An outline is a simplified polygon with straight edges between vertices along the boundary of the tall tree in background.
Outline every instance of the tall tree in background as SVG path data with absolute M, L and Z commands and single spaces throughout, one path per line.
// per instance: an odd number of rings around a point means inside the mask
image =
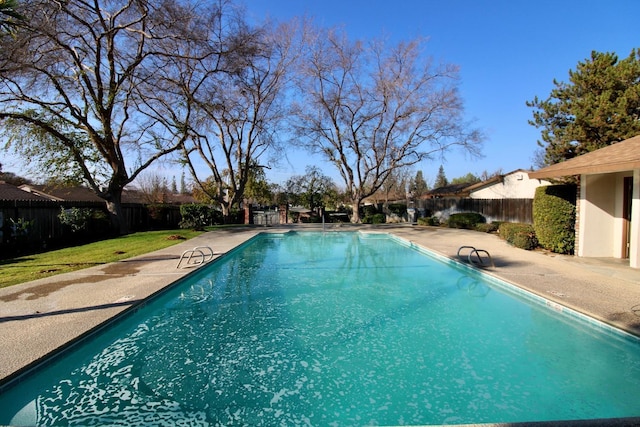
M 349 41 L 344 34 L 334 30 L 319 31 L 300 69 L 300 99 L 294 112 L 295 120 L 294 126 L 299 143 L 314 153 L 322 154 L 338 170 L 353 205 L 353 222 L 360 222 L 359 207 L 363 199 L 375 193 L 396 169 L 408 167 L 423 160 L 439 156 L 450 147 L 457 146 L 476 154 L 480 149 L 481 133 L 464 123 L 462 102 L 457 89 L 457 67 L 450 65 L 434 65 L 424 54 L 424 40 L 416 39 L 390 47 L 376 40 L 368 44 Z
M 148 171 L 139 175 L 138 179 L 135 181 L 139 190 L 144 203 L 151 204 L 166 203 L 167 201 L 169 190 L 166 178 L 155 172 Z
M 446 177 L 443 165 L 440 165 L 434 184 L 434 188 L 438 188 L 443 187 L 448 185 L 449 183 L 448 179 Z
M 422 195 L 426 194 L 429 189 L 428 184 L 424 178 L 422 170 L 417 170 L 416 174 L 411 183 L 410 189 L 413 196 L 416 199 L 420 198 Z
M 248 178 L 244 190 L 244 197 L 245 199 L 261 205 L 271 205 L 274 197 L 272 192 L 272 188 L 266 180 L 266 175 L 263 167 L 254 167 L 248 169 Z
M 470 172 L 462 176 L 455 178 L 453 178 L 450 182 L 450 184 L 473 184 L 481 181 L 480 177 L 479 177 L 474 174 Z
M 263 159 L 279 150 L 276 135 L 284 122 L 286 112 L 283 106 L 283 97 L 287 86 L 292 64 L 299 52 L 298 35 L 299 28 L 295 22 L 253 29 L 248 28 L 241 15 L 227 17 L 219 28 L 250 34 L 251 48 L 242 58 L 247 60 L 235 64 L 236 72 L 227 74 L 205 75 L 194 79 L 187 85 L 189 97 L 194 100 L 198 121 L 190 124 L 194 136 L 183 148 L 183 156 L 195 184 L 221 207 L 225 220 L 229 218 L 232 208 L 237 206 L 247 196 L 245 192 L 251 180 L 261 174 L 256 169 L 263 168 L 271 159 Z M 206 165 L 203 173 L 195 166 L 200 163 Z
M 305 170 L 305 174 L 300 176 L 292 176 L 285 184 L 285 190 L 291 199 L 290 202 L 301 205 L 309 209 L 313 210 L 318 207 L 325 207 L 330 204 L 335 204 L 338 192 L 335 184 L 331 178 L 323 174 L 321 170 L 316 166 L 307 166 Z
M 122 216 L 121 196 L 123 188 L 156 160 L 179 149 L 190 135 L 186 127 L 167 126 L 176 119 L 164 114 L 161 101 L 168 98 L 176 105 L 189 105 L 188 101 L 160 79 L 167 70 L 174 70 L 178 59 L 194 54 L 200 57 L 222 56 L 216 45 L 209 45 L 210 27 L 215 25 L 216 8 L 196 9 L 188 2 L 173 0 L 150 2 L 143 0 L 69 0 L 65 1 L 25 0 L 20 3 L 21 10 L 28 10 L 29 19 L 20 23 L 12 38 L 2 38 L 0 50 L 0 123 L 9 138 L 11 146 L 33 166 L 52 174 L 70 171 L 82 177 L 98 196 L 105 200 L 115 230 L 125 234 L 129 228 Z
M 368 198 L 376 203 L 376 204 L 381 202 L 388 206 L 389 201 L 403 200 L 410 196 L 406 193 L 411 189 L 412 182 L 411 177 L 411 173 L 409 168 L 402 168 L 394 170 L 380 187 L 376 193 Z M 345 202 L 349 202 L 348 198 Z
M 536 160 L 540 167 L 560 162 L 634 136 L 640 134 L 640 51 L 634 49 L 627 59 L 619 60 L 617 54 L 592 52 L 591 57 L 583 62 L 579 62 L 575 71 L 569 70 L 569 83 L 554 81 L 554 88 L 547 99 L 543 100 L 536 97 L 526 105 L 534 109 L 533 119 L 528 122 L 541 130 L 541 140 L 538 144 L 544 151 Z

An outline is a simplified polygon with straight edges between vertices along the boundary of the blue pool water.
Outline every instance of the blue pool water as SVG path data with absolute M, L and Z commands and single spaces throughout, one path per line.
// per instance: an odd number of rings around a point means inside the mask
M 270 426 L 312 425 L 323 426 L 449 424 L 556 420 L 640 416 L 640 341 L 559 312 L 473 270 L 436 257 L 395 238 L 380 234 L 340 233 L 263 234 L 170 288 L 158 297 L 1 391 L 0 398 L 0 424 L 29 425 L 225 425 Z

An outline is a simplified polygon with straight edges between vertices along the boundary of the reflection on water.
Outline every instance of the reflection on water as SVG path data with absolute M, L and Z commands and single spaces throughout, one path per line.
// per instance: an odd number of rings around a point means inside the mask
M 390 238 L 352 233 L 305 233 L 260 237 L 232 256 L 224 257 L 151 302 L 105 332 L 0 395 L 0 423 L 51 425 L 384 425 L 501 422 L 629 416 L 640 414 L 635 393 L 640 382 L 640 348 L 637 342 L 600 335 L 586 327 L 574 325 L 542 307 L 528 305 L 492 287 L 477 274 L 446 265 Z

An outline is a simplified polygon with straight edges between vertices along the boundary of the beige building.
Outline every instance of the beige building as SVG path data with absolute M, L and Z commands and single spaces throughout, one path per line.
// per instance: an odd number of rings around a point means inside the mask
M 469 197 L 475 199 L 534 199 L 536 188 L 543 185 L 550 185 L 548 181 L 537 179 L 531 179 L 529 175 L 530 171 L 519 169 L 503 175 L 500 175 L 485 181 L 474 184 L 466 188 L 469 193 Z
M 529 173 L 530 177 L 539 179 L 572 176 L 580 176 L 580 188 L 577 203 L 576 238 L 576 255 L 583 257 L 607 257 L 629 259 L 629 266 L 640 269 L 640 135 L 631 138 L 563 162 Z

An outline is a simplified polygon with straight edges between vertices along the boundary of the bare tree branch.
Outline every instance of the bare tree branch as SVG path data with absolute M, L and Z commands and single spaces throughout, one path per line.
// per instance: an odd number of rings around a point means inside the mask
M 121 190 L 155 161 L 180 149 L 192 135 L 189 125 L 193 117 L 193 101 L 189 92 L 180 89 L 189 70 L 181 69 L 187 59 L 209 66 L 217 64 L 213 69 L 200 68 L 204 76 L 227 67 L 236 67 L 245 53 L 236 39 L 224 40 L 224 47 L 234 46 L 228 53 L 211 44 L 208 38 L 219 14 L 211 3 L 195 3 L 170 0 L 151 2 L 144 0 L 69 0 L 62 2 L 43 0 L 23 0 L 21 8 L 29 11 L 29 19 L 19 24 L 13 39 L 0 38 L 0 120 L 13 148 L 28 147 L 29 160 L 36 165 L 47 161 L 46 150 L 31 150 L 38 140 L 16 140 L 19 136 L 40 134 L 50 147 L 51 139 L 59 140 L 60 174 L 65 167 L 76 166 L 92 189 L 106 201 L 114 224 L 123 233 L 128 227 L 121 219 Z M 33 131 L 25 133 L 18 131 L 19 126 Z
M 319 31 L 308 57 L 301 62 L 299 86 L 300 98 L 295 113 L 294 128 L 301 144 L 313 152 L 320 153 L 336 166 L 352 199 L 354 207 L 354 221 L 359 223 L 358 206 L 363 199 L 375 193 L 396 170 L 406 168 L 455 146 L 459 146 L 473 154 L 478 154 L 482 135 L 478 130 L 470 129 L 463 119 L 463 106 L 457 90 L 457 67 L 450 65 L 434 66 L 430 60 L 424 60 L 423 40 L 417 39 L 390 47 L 379 41 L 367 44 L 349 41 L 345 35 L 335 30 Z

